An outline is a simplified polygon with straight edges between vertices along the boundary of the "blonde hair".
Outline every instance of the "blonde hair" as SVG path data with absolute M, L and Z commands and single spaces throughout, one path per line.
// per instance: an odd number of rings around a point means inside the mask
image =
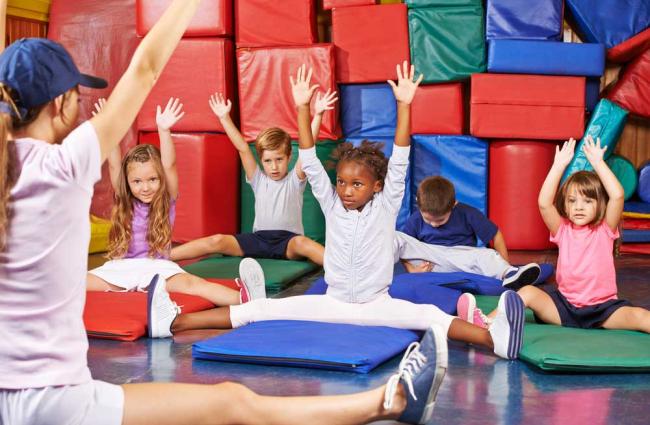
M 172 227 L 169 219 L 170 203 L 164 172 L 159 150 L 154 146 L 147 144 L 140 144 L 130 149 L 123 158 L 121 166 L 112 214 L 112 224 L 109 234 L 108 259 L 124 258 L 128 250 L 132 235 L 133 202 L 134 198 L 128 183 L 128 165 L 133 162 L 143 163 L 151 161 L 160 179 L 160 187 L 150 204 L 146 239 L 149 246 L 148 256 L 154 258 L 157 254 L 164 257 L 168 256 L 171 246 L 171 237 Z
M 0 114 L 0 251 L 3 251 L 6 245 L 6 236 L 11 216 L 10 197 L 11 190 L 17 180 L 15 152 L 15 146 L 13 142 L 9 141 L 10 133 L 12 126 L 12 117 L 18 117 L 19 113 L 9 91 L 8 87 L 0 82 L 0 102 L 2 102 L 4 107 Z
M 588 198 L 597 200 L 595 219 L 588 225 L 598 225 L 604 219 L 609 198 L 607 193 L 602 183 L 595 172 L 589 171 L 580 171 L 573 174 L 563 183 L 555 197 L 554 204 L 560 216 L 568 219 L 568 215 L 566 209 L 566 202 L 570 190 L 575 187 L 578 193 Z
M 291 138 L 289 134 L 281 128 L 271 127 L 261 132 L 257 137 L 255 141 L 255 148 L 260 159 L 264 150 L 276 150 L 283 149 L 285 154 L 290 157 L 292 151 L 291 142 Z

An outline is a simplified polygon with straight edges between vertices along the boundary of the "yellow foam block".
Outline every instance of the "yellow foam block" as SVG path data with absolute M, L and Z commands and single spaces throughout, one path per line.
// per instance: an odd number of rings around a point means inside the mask
M 645 213 L 627 212 L 623 212 L 622 215 L 625 218 L 637 218 L 650 219 L 650 213 Z
M 91 230 L 91 238 L 89 248 L 89 254 L 103 252 L 107 251 L 108 243 L 108 238 L 111 225 L 111 221 L 100 218 L 90 214 Z

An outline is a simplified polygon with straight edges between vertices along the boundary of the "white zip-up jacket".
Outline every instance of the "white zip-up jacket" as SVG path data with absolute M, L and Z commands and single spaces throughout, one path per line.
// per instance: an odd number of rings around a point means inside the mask
M 304 171 L 326 219 L 326 242 L 324 260 L 325 280 L 328 285 L 327 294 L 343 302 L 362 303 L 368 302 L 387 292 L 392 281 L 394 261 L 393 248 L 396 220 L 405 190 L 405 181 L 409 160 L 410 146 L 404 147 L 394 145 L 383 190 L 375 195 L 371 201 L 365 205 L 361 212 L 345 208 L 320 161 L 316 156 L 315 148 L 298 150 Z

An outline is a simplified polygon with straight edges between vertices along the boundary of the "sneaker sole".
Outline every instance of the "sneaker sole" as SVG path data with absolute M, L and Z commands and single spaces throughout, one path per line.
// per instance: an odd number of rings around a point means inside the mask
M 539 265 L 536 265 L 525 270 L 519 275 L 510 283 L 506 285 L 503 285 L 504 287 L 515 291 L 520 289 L 525 286 L 530 285 L 535 283 L 539 277 L 541 273 L 541 269 Z
M 148 337 L 151 338 L 153 334 L 151 316 L 151 309 L 153 297 L 155 291 L 159 280 L 159 275 L 156 274 L 149 283 L 147 295 L 147 321 Z
M 473 321 L 474 311 L 476 308 L 476 302 L 474 297 L 466 296 L 463 294 L 459 299 L 459 303 L 463 300 L 467 300 L 468 305 L 466 310 L 467 316 L 463 317 L 458 316 L 461 318 L 461 319 L 473 324 Z M 461 309 L 457 307 L 457 311 Z
M 424 424 L 428 422 L 432 415 L 435 406 L 435 402 L 437 395 L 445 376 L 448 365 L 448 354 L 447 339 L 440 327 L 436 325 L 432 325 L 431 327 L 436 346 L 436 368 L 433 382 L 429 392 L 423 413 L 419 421 L 420 424 Z
M 251 258 L 243 258 L 239 265 L 239 277 L 242 283 L 247 289 L 249 300 L 252 300 L 266 297 L 264 273 L 262 268 L 258 262 Z
M 523 330 L 525 314 L 525 309 L 522 299 L 514 292 L 508 292 L 506 295 L 506 317 L 507 317 L 510 329 L 510 337 L 509 337 L 507 353 L 509 359 L 517 359 L 523 342 Z

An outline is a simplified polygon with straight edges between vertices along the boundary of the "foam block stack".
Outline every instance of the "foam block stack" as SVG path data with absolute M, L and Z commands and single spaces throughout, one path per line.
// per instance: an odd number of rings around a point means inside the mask
M 622 239 L 623 243 L 620 247 L 621 252 L 641 254 L 650 254 L 650 161 L 647 161 L 638 168 L 638 174 L 634 173 L 637 178 L 636 196 L 639 198 L 625 202 L 622 225 Z M 627 178 L 631 179 L 634 177 L 630 176 Z

